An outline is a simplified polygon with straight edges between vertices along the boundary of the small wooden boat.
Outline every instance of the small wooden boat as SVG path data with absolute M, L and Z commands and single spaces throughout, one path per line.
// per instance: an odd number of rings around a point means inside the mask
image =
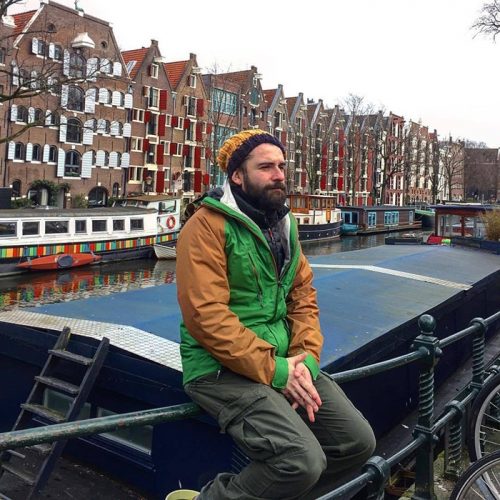
M 28 270 L 41 270 L 39 271 L 66 269 L 83 266 L 99 262 L 103 257 L 90 253 L 62 253 L 53 255 L 45 256 L 33 259 L 28 258 L 25 262 L 20 263 L 17 267 Z
M 359 228 L 358 224 L 356 224 L 342 223 L 340 233 L 341 231 L 341 235 L 349 235 L 353 236 L 358 234 L 357 233 Z
M 154 244 L 153 247 L 155 255 L 157 259 L 176 259 L 176 251 L 175 247 L 156 244 Z
M 387 236 L 385 239 L 385 244 L 391 245 L 410 244 L 423 244 L 423 236 L 413 233 L 405 233 L 399 236 Z

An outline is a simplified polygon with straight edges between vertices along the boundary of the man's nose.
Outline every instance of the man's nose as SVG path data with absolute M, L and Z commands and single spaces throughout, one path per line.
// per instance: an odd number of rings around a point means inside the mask
M 285 173 L 283 168 L 279 166 L 276 166 L 273 170 L 273 180 L 278 180 L 283 181 L 285 178 Z

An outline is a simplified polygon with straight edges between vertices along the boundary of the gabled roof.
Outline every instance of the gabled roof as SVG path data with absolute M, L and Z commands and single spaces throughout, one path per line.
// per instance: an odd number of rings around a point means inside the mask
M 14 21 L 16 26 L 13 34 L 17 36 L 22 33 L 26 26 L 32 18 L 37 11 L 38 10 L 29 11 L 13 15 Z
M 288 114 L 291 117 L 296 103 L 298 98 L 298 96 L 293 96 L 295 97 L 288 97 L 286 98 Z
M 264 98 L 268 105 L 269 106 L 271 106 L 272 103 L 277 91 L 277 89 L 271 89 L 267 90 L 263 90 L 263 92 Z
M 191 60 L 186 60 L 184 61 L 173 62 L 165 63 L 164 65 L 167 75 L 171 85 L 172 89 L 176 88 L 185 70 L 187 65 Z
M 225 76 L 230 80 L 240 85 L 244 88 L 248 85 L 249 77 L 251 74 L 252 70 L 244 70 L 242 71 L 226 73 Z
M 122 51 L 122 55 L 128 71 L 131 78 L 134 79 L 136 76 L 138 71 L 141 66 L 146 55 L 149 49 L 142 47 L 144 48 L 125 51 Z

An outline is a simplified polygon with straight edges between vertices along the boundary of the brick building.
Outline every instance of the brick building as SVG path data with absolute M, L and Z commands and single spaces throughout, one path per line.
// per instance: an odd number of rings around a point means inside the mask
M 465 148 L 465 195 L 467 200 L 479 202 L 498 202 L 500 199 L 500 171 L 499 150 L 496 148 Z
M 40 5 L 39 9 L 3 18 L 1 26 L 3 71 L 0 75 L 4 93 L 14 97 L 2 105 L 4 133 L 10 139 L 0 153 L 1 178 L 4 186 L 12 186 L 15 196 L 32 198 L 38 205 L 56 201 L 59 206 L 69 206 L 87 202 L 91 205 L 104 205 L 110 196 L 119 196 L 124 190 L 129 159 L 127 140 L 131 131 L 129 112 L 132 106 L 131 85 L 120 52 L 109 23 L 54 2 Z
M 171 90 L 164 63 L 156 40 L 152 40 L 149 47 L 126 51 L 122 53 L 124 60 L 133 83 L 133 105 L 131 121 L 130 162 L 128 172 L 127 193 L 149 192 L 162 193 L 170 190 L 170 167 L 167 160 L 170 153 L 168 140 L 173 109 L 173 103 Z
M 177 194 L 182 193 L 187 197 L 194 197 L 207 189 L 211 180 L 207 172 L 206 148 L 211 130 L 208 124 L 208 96 L 195 55 L 191 53 L 188 60 L 175 62 L 169 62 L 164 65 L 172 90 L 172 117 L 170 121 L 170 135 L 167 139 L 166 146 L 169 153 L 166 167 L 171 171 L 171 181 L 167 191 Z
M 308 121 L 307 106 L 304 100 L 303 92 L 295 96 L 286 98 L 288 110 L 289 122 L 291 126 L 291 133 L 288 139 L 288 161 L 290 165 L 293 165 L 289 173 L 288 184 L 289 192 L 296 192 L 300 193 L 305 192 L 307 184 L 307 174 L 306 170 L 307 164 L 307 137 Z

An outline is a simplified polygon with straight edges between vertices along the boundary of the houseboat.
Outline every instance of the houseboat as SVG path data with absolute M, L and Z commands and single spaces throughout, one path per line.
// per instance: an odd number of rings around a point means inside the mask
M 435 239 L 445 239 L 454 245 L 459 245 L 483 249 L 500 255 L 500 241 L 493 241 L 487 238 L 487 224 L 486 219 L 490 213 L 495 210 L 500 211 L 499 205 L 486 205 L 467 203 L 451 203 L 453 204 L 436 205 L 433 207 L 435 211 Z
M 288 198 L 289 206 L 298 223 L 299 236 L 299 240 L 303 242 L 308 241 L 323 241 L 336 239 L 340 237 L 341 220 L 341 210 L 335 207 L 334 196 L 301 194 L 291 194 Z
M 356 234 L 361 235 L 397 231 L 403 231 L 421 229 L 423 222 L 415 220 L 415 207 L 405 207 L 384 205 L 382 206 L 341 206 L 343 231 L 344 234 Z
M 153 244 L 174 245 L 180 229 L 180 200 L 162 195 L 151 195 L 128 198 L 121 201 L 121 205 L 107 208 L 79 209 L 38 208 L 8 209 L 0 210 L 0 275 L 16 274 L 27 270 L 18 266 L 26 261 L 57 254 L 70 254 L 91 253 L 99 256 L 101 262 L 153 257 Z
M 415 337 L 419 333 L 418 316 L 430 312 L 437 320 L 436 334 L 440 339 L 451 334 L 449 324 L 456 330 L 465 328 L 473 317 L 487 317 L 498 310 L 497 292 L 500 273 L 497 256 L 484 254 L 479 262 L 475 253 L 448 247 L 420 246 L 416 248 L 381 246 L 348 253 L 310 257 L 310 263 L 314 270 L 324 338 L 321 368 L 331 374 L 408 353 Z M 1 394 L 0 433 L 10 430 L 19 412 L 19 405 L 25 401 L 60 331 L 67 326 L 71 329 L 70 351 L 91 358 L 102 336 L 110 339 L 111 346 L 104 364 L 83 410 L 82 418 L 120 414 L 190 402 L 182 387 L 182 367 L 179 349 L 179 312 L 176 285 L 172 283 L 110 295 L 0 312 L 0 377 L 10 382 L 3 384 Z M 80 462 L 86 462 L 107 475 L 128 483 L 152 500 L 163 500 L 167 492 L 181 487 L 197 490 L 219 472 L 240 469 L 248 460 L 236 447 L 227 433 L 221 433 L 216 422 L 204 415 L 151 426 L 128 428 L 69 441 L 66 451 Z M 413 364 L 390 372 L 341 384 L 344 391 L 368 419 L 379 436 L 396 426 L 418 400 L 417 380 L 419 367 Z M 468 339 L 445 351 L 446 361 L 436 365 L 436 383 L 446 380 L 469 356 Z M 44 393 L 44 405 L 53 411 L 64 412 L 72 398 L 48 386 Z M 79 375 L 72 364 L 60 364 L 58 377 L 76 385 Z M 10 497 L 10 492 L 0 481 L 0 493 Z

